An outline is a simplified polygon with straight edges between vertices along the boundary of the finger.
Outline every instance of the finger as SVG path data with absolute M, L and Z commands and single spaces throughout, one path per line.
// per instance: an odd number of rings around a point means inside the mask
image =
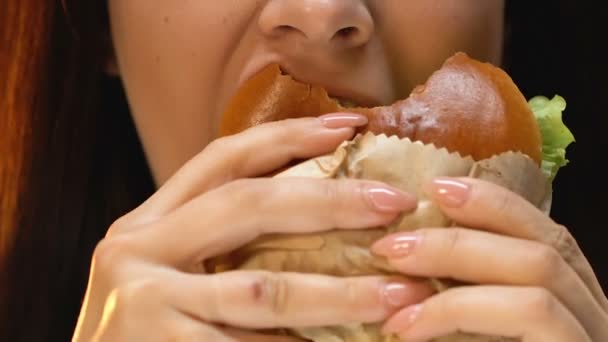
M 99 342 L 122 341 L 204 341 L 233 342 L 236 341 L 209 324 L 174 309 L 168 302 L 170 298 L 164 290 L 162 283 L 156 280 L 131 282 L 127 285 L 114 289 L 107 299 L 102 320 L 98 325 L 96 331 L 90 340 Z
M 608 302 L 590 264 L 585 257 L 574 238 L 566 228 L 553 222 L 549 217 L 529 202 L 512 192 L 492 183 L 470 178 L 441 178 L 436 180 L 430 185 L 428 190 L 429 194 L 440 206 L 446 215 L 461 225 L 494 232 L 514 237 L 538 241 L 554 247 L 572 267 L 590 289 L 598 302 L 607 310 Z
M 198 342 L 203 341 L 228 342 L 247 341 L 238 339 L 223 333 L 217 329 L 199 322 L 195 322 L 186 317 L 181 317 L 181 321 L 161 322 L 152 329 L 149 321 L 143 322 L 140 320 L 136 324 L 131 320 L 131 325 L 137 324 L 138 328 L 132 327 L 120 329 L 116 329 L 112 326 L 107 329 L 102 329 L 98 330 L 91 340 L 95 342 L 138 341 L 160 342 L 171 341 Z M 276 342 L 282 341 L 278 339 Z
M 379 241 L 371 248 L 375 253 L 388 257 L 389 263 L 399 271 L 409 275 L 425 277 L 450 278 L 474 283 L 528 286 L 548 288 L 575 315 L 592 336 L 598 336 L 608 317 L 581 279 L 554 248 L 535 241 L 512 238 L 485 232 L 459 228 L 425 229 L 410 233 L 394 234 Z
M 555 236 L 558 226 L 542 212 L 529 202 L 509 190 L 494 184 L 476 179 L 464 178 L 441 178 L 433 181 L 429 189 L 429 193 L 446 214 L 451 218 L 462 225 L 490 231 L 515 237 L 545 242 L 554 242 L 548 239 Z
M 182 313 L 178 312 L 175 320 L 164 322 L 160 322 L 156 329 L 150 330 L 150 322 L 145 322 L 147 323 L 145 328 L 148 333 L 158 338 L 158 342 L 171 341 L 198 342 L 205 341 L 230 342 L 249 341 L 236 338 L 225 331 L 187 316 Z M 143 334 L 131 336 L 134 338 L 128 339 L 124 339 L 124 341 L 141 341 Z M 154 341 L 151 339 L 144 339 L 147 341 Z
M 178 209 L 137 236 L 135 243 L 143 247 L 141 252 L 159 262 L 188 266 L 235 249 L 263 234 L 274 233 L 311 233 L 334 229 L 358 229 L 386 225 L 393 221 L 401 212 L 415 209 L 416 198 L 378 182 L 355 180 L 323 180 L 300 178 L 270 179 L 260 178 L 239 180 L 207 193 Z
M 142 223 L 154 220 L 204 192 L 235 179 L 262 175 L 279 168 L 293 159 L 313 157 L 333 151 L 341 142 L 351 137 L 354 133 L 354 128 L 367 122 L 365 117 L 357 114 L 335 114 L 316 118 L 301 118 L 263 124 L 233 136 L 223 137 L 214 141 L 204 150 L 187 163 L 150 198 L 130 215 L 131 222 Z
M 454 288 L 432 297 L 420 305 L 408 308 L 394 315 L 383 327 L 383 333 L 397 333 L 405 340 L 421 341 L 450 334 L 458 331 L 483 335 L 519 338 L 524 342 L 550 342 L 593 341 L 578 321 L 557 299 L 544 289 L 532 288 L 479 286 L 471 287 Z
M 359 322 L 367 323 L 381 321 L 400 308 L 418 303 L 430 296 L 433 292 L 428 283 L 412 280 L 371 277 L 342 278 L 311 274 L 277 273 L 258 271 L 234 271 L 211 275 L 185 275 L 177 281 L 173 281 L 167 288 L 178 308 L 188 314 L 208 322 L 220 323 L 241 328 L 256 329 L 337 325 Z
M 305 342 L 305 340 L 298 338 L 290 336 L 273 334 L 265 334 L 253 332 L 231 328 L 222 328 L 221 331 L 226 335 L 232 337 L 235 341 L 252 342 Z

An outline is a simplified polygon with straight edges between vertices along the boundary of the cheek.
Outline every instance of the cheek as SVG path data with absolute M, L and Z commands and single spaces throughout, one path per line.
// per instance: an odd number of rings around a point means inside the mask
M 384 20 L 382 33 L 396 78 L 395 83 L 401 96 L 407 96 L 413 87 L 424 82 L 432 72 L 439 68 L 446 58 L 459 51 L 465 52 L 475 58 L 497 64 L 501 64 L 504 23 L 504 0 L 435 0 L 415 1 L 387 0 L 379 12 Z
M 214 111 L 218 108 L 217 98 L 222 86 L 225 63 L 232 47 L 236 45 L 240 33 L 255 5 L 254 1 L 228 1 L 156 0 L 109 0 L 112 35 L 120 76 L 123 81 L 133 116 L 151 167 L 157 179 L 163 179 L 204 147 L 212 137 L 214 125 Z
M 174 105 L 195 100 L 205 100 L 200 94 L 212 94 L 213 89 L 212 84 L 218 81 L 221 62 L 233 34 L 226 23 L 231 14 L 229 10 L 220 6 L 207 6 L 205 1 L 155 1 L 153 6 L 146 0 L 124 0 L 120 1 L 110 1 L 112 32 L 120 73 L 129 93 L 130 101 L 137 115 L 140 108 L 149 108 L 148 102 L 166 107 L 157 101 L 164 101 Z M 155 97 L 156 93 L 163 96 Z

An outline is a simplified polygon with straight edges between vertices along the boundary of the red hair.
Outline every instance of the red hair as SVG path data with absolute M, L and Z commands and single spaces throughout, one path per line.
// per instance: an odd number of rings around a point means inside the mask
M 123 94 L 119 80 L 109 78 L 102 72 L 109 53 L 106 1 L 61 1 L 5 0 L 0 10 L 0 96 L 0 241 L 0 341 L 61 341 L 70 339 L 86 284 L 90 259 L 94 247 L 114 220 L 137 205 L 153 191 L 153 185 Z
M 17 207 L 18 194 L 24 185 L 24 175 L 28 172 L 24 156 L 28 155 L 28 143 L 31 132 L 27 129 L 30 125 L 32 119 L 31 114 L 35 105 L 36 86 L 40 81 L 44 60 L 45 45 L 49 41 L 40 33 L 45 32 L 50 22 L 49 13 L 42 8 L 34 10 L 36 1 L 28 0 L 10 1 L 0 8 L 0 23 L 3 23 L 0 32 L 0 41 L 3 45 L 0 51 L 0 89 L 0 154 L 0 199 L 0 234 L 0 260 L 4 260 L 13 240 L 13 235 L 9 227 L 14 227 L 14 222 L 18 214 Z

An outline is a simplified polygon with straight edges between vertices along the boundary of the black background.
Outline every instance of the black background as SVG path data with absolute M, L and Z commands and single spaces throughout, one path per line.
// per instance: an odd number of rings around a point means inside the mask
M 606 27 L 608 16 L 600 7 L 601 2 L 564 0 L 556 1 L 527 1 L 507 0 L 511 17 L 510 34 L 507 45 L 507 69 L 526 97 L 544 95 L 551 97 L 557 93 L 566 99 L 568 106 L 564 114 L 564 121 L 574 134 L 576 142 L 569 147 L 567 156 L 571 163 L 560 170 L 554 183 L 554 198 L 552 214 L 555 220 L 569 228 L 592 264 L 606 292 L 608 288 L 608 257 L 606 233 L 608 214 L 608 168 L 604 166 L 608 155 L 608 107 L 606 103 L 608 96 L 608 61 L 605 53 L 608 40 Z

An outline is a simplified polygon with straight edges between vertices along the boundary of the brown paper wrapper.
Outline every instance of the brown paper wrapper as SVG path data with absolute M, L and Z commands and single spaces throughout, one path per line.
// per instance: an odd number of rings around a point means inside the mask
M 449 227 L 453 224 L 426 195 L 422 187 L 436 177 L 445 176 L 451 177 L 468 176 L 490 181 L 513 191 L 548 213 L 550 205 L 551 193 L 550 185 L 537 165 L 524 154 L 510 152 L 477 162 L 467 157 L 418 142 L 368 133 L 342 144 L 333 154 L 306 161 L 279 174 L 274 177 L 355 178 L 381 181 L 418 196 L 419 204 L 415 212 L 403 215 L 390 226 L 365 230 L 343 230 L 304 235 L 273 235 L 262 237 L 228 256 L 221 257 L 212 261 L 212 270 L 216 272 L 237 269 L 248 269 L 326 274 L 335 276 L 398 275 L 383 258 L 374 257 L 368 249 L 374 241 L 389 233 L 414 230 L 425 227 Z M 380 335 L 380 324 L 353 324 L 343 326 L 306 328 L 290 330 L 291 334 L 318 342 L 386 342 L 397 341 L 396 337 Z M 437 342 L 472 342 L 513 341 L 505 338 L 457 333 L 433 340 Z M 448 280 L 430 279 L 436 290 L 441 291 L 457 284 Z

